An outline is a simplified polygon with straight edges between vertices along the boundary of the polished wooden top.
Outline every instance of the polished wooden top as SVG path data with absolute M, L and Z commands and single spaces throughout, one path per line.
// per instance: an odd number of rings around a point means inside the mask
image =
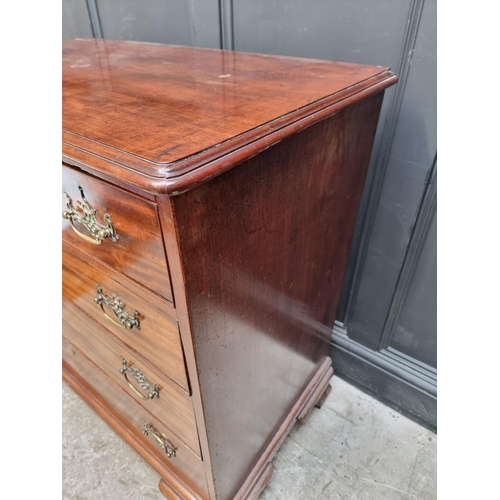
M 123 177 L 128 181 L 150 192 L 175 194 L 215 175 L 302 128 L 368 94 L 382 90 L 396 81 L 396 77 L 385 67 L 360 65 L 307 59 L 145 43 L 91 39 L 63 41 L 63 159 L 69 163 L 96 170 L 108 178 Z

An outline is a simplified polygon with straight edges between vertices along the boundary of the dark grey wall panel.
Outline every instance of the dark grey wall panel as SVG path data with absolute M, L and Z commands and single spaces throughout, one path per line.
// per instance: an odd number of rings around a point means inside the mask
M 183 45 L 191 45 L 191 27 L 188 2 L 184 0 L 98 0 L 97 4 L 104 38 L 126 40 L 131 40 Z
M 92 38 L 93 34 L 89 17 L 86 0 L 62 0 L 62 39 L 83 38 Z
M 360 0 L 353 4 L 352 0 L 294 0 L 280 1 L 258 0 L 233 0 L 234 40 L 236 50 L 271 53 L 381 65 L 396 67 L 400 58 L 400 50 L 404 35 L 410 0 L 386 0 L 382 1 Z
M 219 0 L 189 0 L 189 9 L 191 20 L 191 45 L 196 46 L 210 48 L 222 48 L 221 41 L 221 36 L 219 10 Z
M 349 337 L 375 350 L 379 343 L 393 295 L 425 188 L 425 184 L 436 153 L 436 0 L 427 0 L 424 5 L 414 52 L 388 163 L 366 258 L 363 265 L 358 289 L 354 291 L 355 301 L 348 322 Z
M 220 48 L 219 8 L 217 0 L 98 0 L 97 4 L 104 38 L 153 42 L 180 45 L 192 45 L 205 47 Z
M 432 367 L 437 368 L 437 307 L 437 222 L 436 213 L 434 212 L 413 273 L 401 306 L 401 311 L 390 340 L 390 346 L 399 351 Z

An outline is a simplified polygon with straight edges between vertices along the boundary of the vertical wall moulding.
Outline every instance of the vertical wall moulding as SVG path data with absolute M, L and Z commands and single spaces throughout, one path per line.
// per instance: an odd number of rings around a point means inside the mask
M 233 4 L 232 0 L 219 0 L 220 18 L 221 42 L 221 48 L 225 50 L 234 50 L 234 34 L 233 11 Z
M 98 8 L 97 5 L 96 0 L 86 0 L 93 33 L 94 38 L 103 38 L 102 28 L 101 26 Z
M 366 260 L 371 235 L 373 230 L 377 209 L 380 199 L 386 170 L 400 112 L 410 69 L 412 57 L 425 0 L 413 0 L 410 7 L 404 45 L 402 50 L 400 63 L 396 71 L 399 76 L 399 81 L 392 99 L 387 117 L 379 152 L 370 186 L 364 189 L 369 189 L 369 196 L 362 215 L 363 219 L 361 235 L 356 252 L 356 260 L 352 277 L 347 277 L 344 286 L 348 286 L 350 289 L 344 322 L 337 325 L 348 330 L 349 320 L 352 314 L 360 284 L 362 273 Z

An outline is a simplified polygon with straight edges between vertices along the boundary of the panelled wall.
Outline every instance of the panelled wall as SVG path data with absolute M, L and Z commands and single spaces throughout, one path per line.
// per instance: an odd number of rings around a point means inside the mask
M 436 0 L 224 0 L 63 0 L 62 38 L 97 37 L 241 50 L 390 66 L 400 78 L 400 82 L 386 93 L 342 298 L 332 338 L 332 355 L 336 372 L 412 418 L 431 428 L 436 426 L 436 154 Z

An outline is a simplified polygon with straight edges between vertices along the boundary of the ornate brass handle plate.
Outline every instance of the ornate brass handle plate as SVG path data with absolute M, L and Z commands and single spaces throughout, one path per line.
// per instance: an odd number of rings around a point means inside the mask
M 147 380 L 147 377 L 137 368 L 132 367 L 127 360 L 121 357 L 122 361 L 122 367 L 119 371 L 124 377 L 127 383 L 133 392 L 139 397 L 144 400 L 159 398 L 159 389 L 157 384 L 150 385 Z M 135 379 L 141 389 L 149 392 L 146 396 L 133 385 L 128 377 L 129 375 Z
M 151 426 L 151 425 L 144 421 L 144 427 L 143 434 L 147 436 L 150 435 L 154 438 L 159 446 L 164 449 L 168 458 L 176 457 L 176 449 L 174 445 L 165 437 Z
M 77 201 L 76 209 L 74 208 L 72 198 L 65 192 L 63 193 L 66 200 L 68 210 L 62 212 L 62 217 L 69 221 L 70 225 L 77 235 L 86 241 L 93 244 L 98 245 L 105 239 L 111 239 L 111 241 L 116 242 L 118 238 L 116 231 L 111 221 L 111 215 L 107 213 L 103 216 L 105 224 L 99 223 L 96 218 L 97 211 L 91 207 L 84 195 L 83 189 L 79 186 L 80 193 L 83 201 Z M 75 221 L 85 227 L 89 232 L 91 237 L 79 231 L 75 226 Z
M 126 305 L 123 303 L 117 295 L 113 294 L 104 293 L 100 285 L 96 284 L 97 297 L 93 300 L 100 306 L 102 311 L 106 318 L 115 325 L 121 328 L 128 329 L 136 328 L 140 331 L 139 311 L 134 311 L 132 315 L 128 314 L 124 309 Z M 106 313 L 104 306 L 105 306 L 112 310 L 118 320 L 117 321 Z

